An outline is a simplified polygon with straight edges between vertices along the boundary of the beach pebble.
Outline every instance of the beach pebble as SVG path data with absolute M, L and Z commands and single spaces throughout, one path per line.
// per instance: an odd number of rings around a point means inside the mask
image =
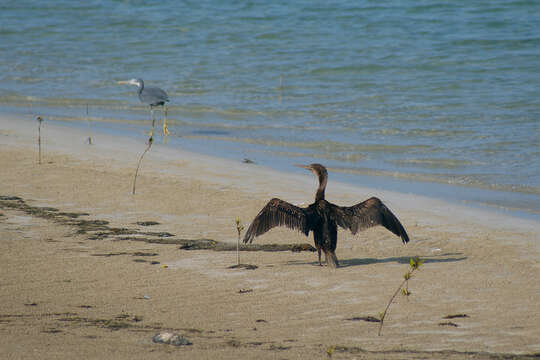
M 156 343 L 160 343 L 173 345 L 177 346 L 188 345 L 192 345 L 192 342 L 190 341 L 186 338 L 180 335 L 174 333 L 166 332 L 160 332 L 162 333 L 158 333 L 153 336 L 153 342 Z

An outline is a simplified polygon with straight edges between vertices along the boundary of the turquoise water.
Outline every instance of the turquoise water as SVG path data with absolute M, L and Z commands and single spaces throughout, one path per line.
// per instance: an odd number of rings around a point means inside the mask
M 406 192 L 415 192 L 526 213 L 538 218 L 540 211 L 540 1 L 341 1 L 325 2 L 303 1 L 123 1 L 3 1 L 0 5 L 0 112 L 28 116 L 36 113 L 77 126 L 83 126 L 88 103 L 92 132 L 119 132 L 142 138 L 150 125 L 148 109 L 138 102 L 134 87 L 119 85 L 115 82 L 141 76 L 147 84 L 164 88 L 172 99 L 167 114 L 171 132 L 167 145 L 238 159 L 246 157 L 261 164 L 293 172 L 291 164 L 318 161 L 329 166 L 335 179 Z

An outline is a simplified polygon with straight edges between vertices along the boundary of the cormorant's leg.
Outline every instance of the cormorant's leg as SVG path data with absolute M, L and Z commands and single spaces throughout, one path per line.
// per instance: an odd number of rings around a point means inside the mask
M 339 262 L 336 255 L 334 251 L 328 251 L 330 252 L 326 253 L 327 263 L 329 267 L 335 268 L 339 267 Z
M 319 266 L 322 266 L 321 259 L 321 249 L 319 248 L 317 248 L 318 254 L 318 258 Z
M 164 112 L 163 129 L 163 134 L 164 136 L 168 136 L 170 133 L 167 127 L 167 123 L 166 125 L 167 119 L 167 114 L 168 110 L 166 106 Z

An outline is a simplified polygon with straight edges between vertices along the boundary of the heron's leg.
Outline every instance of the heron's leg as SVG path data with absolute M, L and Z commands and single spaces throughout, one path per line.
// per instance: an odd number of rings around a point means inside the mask
M 167 123 L 167 117 L 168 109 L 166 106 L 164 112 L 163 129 L 163 134 L 164 136 L 168 136 L 170 133 L 167 127 L 166 121 Z
M 150 106 L 151 115 L 152 123 L 152 128 L 149 134 L 150 138 L 154 137 L 153 136 L 153 135 L 155 124 L 154 110 L 152 106 Z

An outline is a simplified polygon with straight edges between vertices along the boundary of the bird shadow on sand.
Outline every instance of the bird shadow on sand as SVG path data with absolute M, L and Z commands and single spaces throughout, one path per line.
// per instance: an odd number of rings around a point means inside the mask
M 339 259 L 339 268 L 343 268 L 355 266 L 361 266 L 382 263 L 389 263 L 394 262 L 400 264 L 409 264 L 410 258 L 412 257 L 390 257 L 386 258 L 365 258 Z M 460 253 L 448 253 L 444 254 L 427 256 L 419 256 L 424 262 L 424 264 L 435 263 L 457 262 L 466 260 L 468 258 Z M 319 266 L 317 261 L 310 262 L 300 261 L 290 261 L 285 264 L 288 265 L 308 265 Z
M 340 267 L 346 267 L 366 265 L 381 263 L 386 263 L 395 262 L 401 264 L 407 264 L 408 266 L 411 257 L 389 257 L 380 259 L 376 258 L 364 258 L 344 259 L 340 260 Z M 467 259 L 467 257 L 461 254 L 457 253 L 451 254 L 443 254 L 435 256 L 419 256 L 424 262 L 424 264 L 435 263 L 442 263 L 463 261 Z

